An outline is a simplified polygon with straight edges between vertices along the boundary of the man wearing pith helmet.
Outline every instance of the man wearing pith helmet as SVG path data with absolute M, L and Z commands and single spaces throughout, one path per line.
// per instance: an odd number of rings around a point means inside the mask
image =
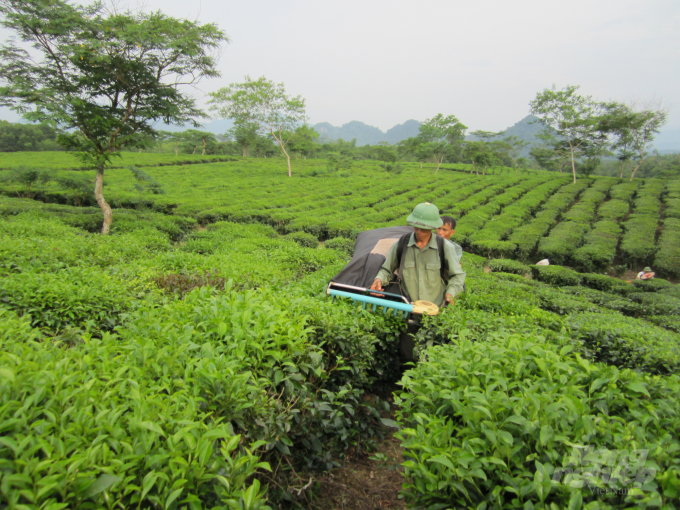
M 410 301 L 424 300 L 442 306 L 445 301 L 452 305 L 455 303 L 455 297 L 462 292 L 466 274 L 462 269 L 453 247 L 450 243 L 439 241 L 434 231 L 443 225 L 438 208 L 433 204 L 426 202 L 417 205 L 407 220 L 408 225 L 413 226 L 414 230 L 401 254 L 401 260 L 398 260 L 399 242 L 393 244 L 371 287 L 372 290 L 382 290 L 390 281 L 395 270 L 400 269 L 399 275 L 402 292 L 409 297 Z M 413 336 L 409 335 L 411 339 L 407 340 L 402 336 L 401 348 L 403 356 L 410 362 L 413 358 Z M 446 266 L 442 271 L 442 260 Z

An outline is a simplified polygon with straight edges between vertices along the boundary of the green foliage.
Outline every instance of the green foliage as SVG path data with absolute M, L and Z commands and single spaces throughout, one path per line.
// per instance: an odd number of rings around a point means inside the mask
M 488 336 L 485 341 L 473 341 L 469 332 L 463 331 L 451 345 L 430 347 L 424 354 L 425 361 L 406 373 L 402 381 L 405 390 L 397 400 L 402 430 L 396 434 L 403 442 L 407 481 L 403 489 L 408 505 L 423 508 L 449 508 L 464 503 L 471 508 L 560 508 L 605 505 L 609 508 L 628 508 L 633 501 L 639 507 L 654 507 L 661 504 L 673 505 L 678 496 L 669 477 L 639 479 L 635 488 L 644 485 L 644 490 L 620 497 L 614 492 L 603 494 L 591 489 L 604 483 L 579 470 L 581 457 L 577 445 L 629 451 L 628 437 L 637 437 L 649 451 L 649 457 L 632 469 L 650 466 L 659 474 L 672 467 L 673 460 L 664 451 L 678 449 L 680 441 L 675 431 L 679 423 L 674 404 L 680 395 L 678 376 L 662 379 L 587 361 L 573 354 L 571 346 L 548 343 L 543 337 L 502 331 Z M 646 397 L 655 410 L 643 412 L 629 402 Z M 615 469 L 609 481 L 616 489 L 625 485 Z M 574 453 L 576 462 L 566 479 L 560 470 L 574 462 Z
M 584 238 L 584 245 L 574 251 L 572 256 L 574 261 L 578 267 L 589 271 L 598 270 L 607 270 L 615 258 L 619 238 L 622 230 L 615 221 L 608 220 L 603 220 L 596 223 L 588 234 Z
M 164 355 L 170 343 L 163 346 L 148 340 L 129 347 L 108 334 L 99 339 L 84 336 L 80 345 L 71 348 L 42 338 L 23 321 L 0 309 L 1 365 L 0 386 L 3 438 L 0 454 L 5 472 L 2 499 L 11 506 L 27 505 L 77 508 L 87 506 L 107 507 L 111 503 L 125 507 L 155 505 L 177 508 L 179 504 L 236 505 L 242 498 L 250 502 L 248 508 L 268 508 L 261 485 L 253 476 L 259 471 L 270 469 L 255 452 L 261 444 L 250 445 L 234 432 L 230 423 L 205 408 L 204 399 L 213 385 L 219 385 L 230 397 L 229 411 L 246 412 L 249 402 L 263 396 L 247 375 L 238 373 L 236 362 L 219 356 L 204 346 L 200 356 L 194 356 L 195 348 L 189 343 L 175 346 L 173 356 Z M 38 452 L 49 454 L 49 462 L 45 463 Z
M 633 291 L 633 286 L 629 283 L 606 275 L 589 273 L 582 273 L 582 280 L 581 284 L 588 287 L 599 290 L 624 295 L 626 295 Z
M 306 232 L 298 231 L 287 235 L 286 238 L 296 242 L 301 246 L 308 248 L 315 248 L 319 246 L 319 242 L 317 238 L 313 235 Z
M 654 260 L 654 269 L 663 275 L 675 277 L 680 276 L 680 219 L 673 217 L 667 217 L 663 222 L 663 228 L 658 243 L 659 248 Z
M 575 336 L 584 341 L 585 345 L 593 352 L 597 360 L 620 367 L 641 369 L 653 373 L 668 374 L 677 372 L 680 365 L 680 336 L 653 325 L 617 314 L 584 313 L 571 315 L 566 321 Z
M 579 285 L 582 279 L 581 275 L 575 271 L 564 267 L 551 265 L 549 266 L 531 266 L 532 274 L 534 278 L 540 281 L 548 283 L 552 285 L 561 286 L 568 286 Z
M 58 151 L 63 149 L 56 142 L 56 138 L 57 134 L 53 128 L 46 124 L 35 125 L 22 123 L 11 123 L 0 119 L 0 152 L 35 151 Z
M 341 237 L 335 237 L 337 238 L 330 239 L 324 242 L 324 246 L 329 249 L 333 249 L 341 252 L 347 255 L 352 256 L 354 249 L 355 243 L 353 240 Z
M 528 266 L 520 262 L 508 259 L 495 259 L 490 261 L 489 262 L 489 267 L 492 272 L 499 272 L 512 273 L 520 275 L 525 275 L 531 273 L 531 268 Z
M 674 285 L 670 282 L 666 280 L 659 278 L 655 278 L 651 280 L 634 280 L 632 283 L 633 287 L 638 291 L 647 292 L 656 292 L 660 291 L 674 288 Z

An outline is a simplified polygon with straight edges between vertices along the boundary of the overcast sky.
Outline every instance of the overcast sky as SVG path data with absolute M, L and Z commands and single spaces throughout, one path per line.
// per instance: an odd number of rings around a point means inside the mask
M 422 121 L 439 113 L 454 114 L 471 129 L 501 130 L 513 124 L 529 113 L 528 103 L 541 90 L 555 83 L 560 88 L 568 84 L 581 85 L 581 91 L 598 99 L 620 100 L 662 98 L 671 109 L 667 129 L 680 129 L 680 1 L 676 0 L 513 0 L 419 0 L 345 0 L 338 2 L 303 0 L 262 1 L 258 0 L 123 0 L 119 3 L 206 23 L 213 22 L 226 31 L 232 42 L 225 46 L 219 64 L 223 78 L 201 82 L 197 96 L 242 79 L 247 74 L 254 78 L 262 76 L 285 84 L 288 93 L 305 97 L 311 124 L 325 121 L 338 126 L 355 119 L 385 130 L 411 118 Z M 0 114 L 5 120 L 17 119 L 5 109 Z

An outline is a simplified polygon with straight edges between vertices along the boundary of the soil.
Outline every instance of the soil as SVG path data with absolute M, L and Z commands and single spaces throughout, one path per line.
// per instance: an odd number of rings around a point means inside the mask
M 408 508 L 404 500 L 399 498 L 399 493 L 405 480 L 401 464 L 403 460 L 401 442 L 390 434 L 379 445 L 377 451 L 371 454 L 351 459 L 345 466 L 333 470 L 317 478 L 312 502 L 306 507 L 310 510 L 399 510 Z M 369 457 L 378 457 L 382 460 L 374 460 Z

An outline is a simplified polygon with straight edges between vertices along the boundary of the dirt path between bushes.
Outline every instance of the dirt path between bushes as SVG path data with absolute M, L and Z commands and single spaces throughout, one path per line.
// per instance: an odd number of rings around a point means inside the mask
M 351 459 L 343 467 L 335 469 L 315 479 L 314 495 L 310 497 L 311 501 L 305 508 L 312 510 L 405 510 L 407 506 L 403 499 L 398 497 L 405 479 L 403 473 L 403 452 L 399 440 L 390 434 L 380 443 L 376 452 Z

